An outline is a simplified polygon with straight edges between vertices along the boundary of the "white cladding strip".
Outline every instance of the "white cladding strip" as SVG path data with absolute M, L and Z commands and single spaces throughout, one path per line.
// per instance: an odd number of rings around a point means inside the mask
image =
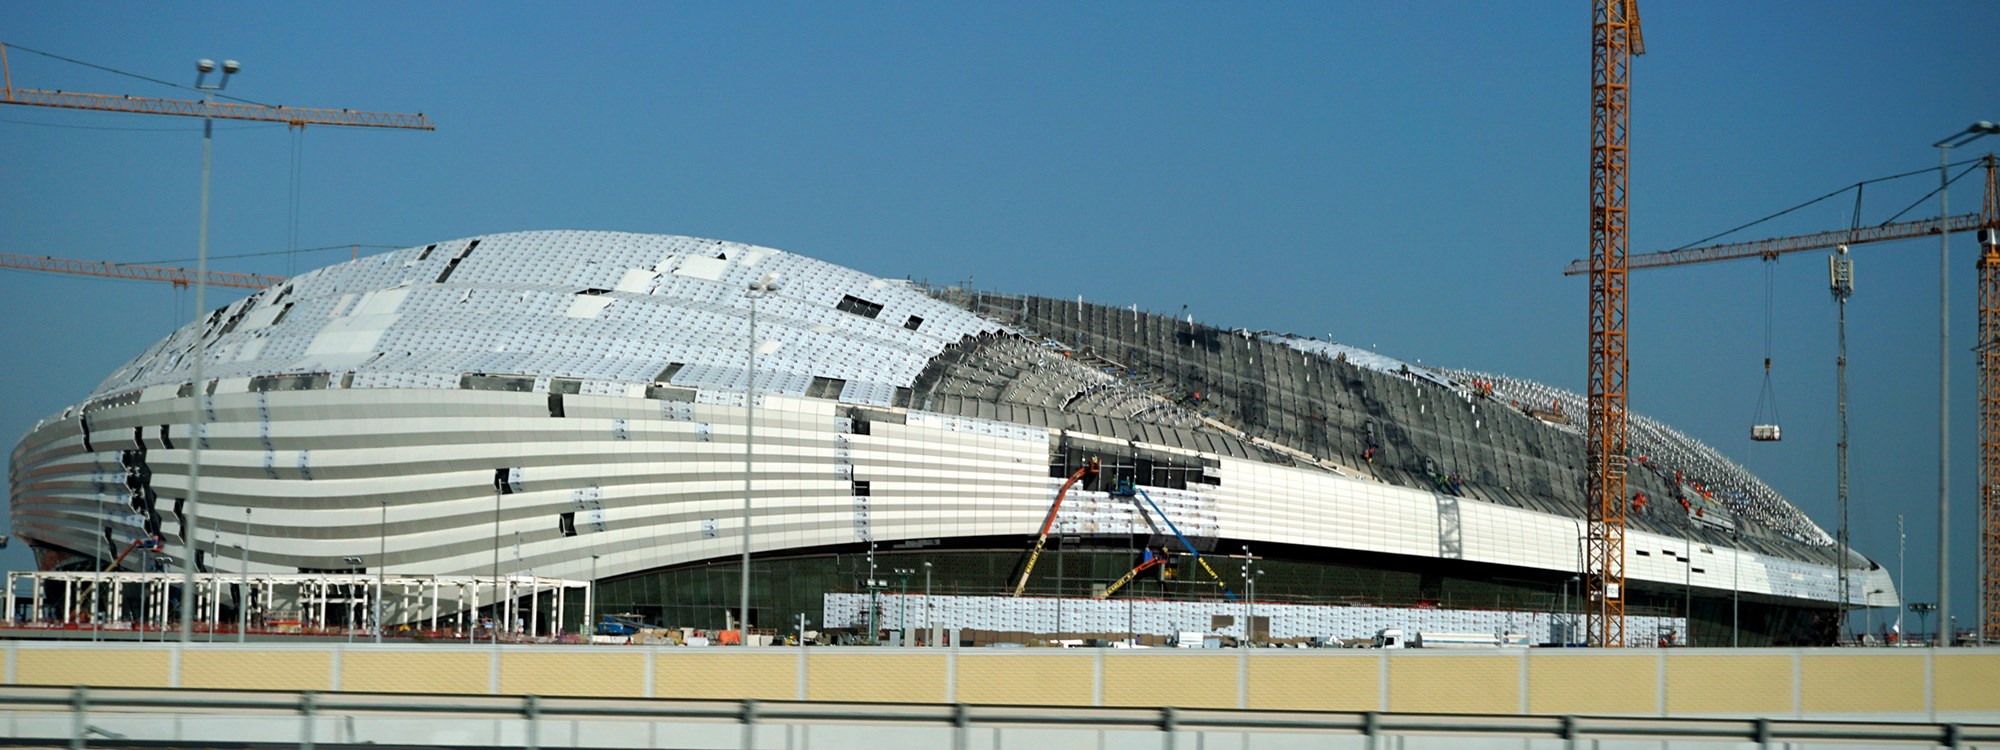
M 205 464 L 204 499 L 214 524 L 199 536 L 226 562 L 241 556 L 240 508 L 253 506 L 259 571 L 283 572 L 372 551 L 382 527 L 377 497 L 390 499 L 387 542 L 392 569 L 446 573 L 489 572 L 492 540 L 523 536 L 519 556 L 502 562 L 511 570 L 572 577 L 588 574 L 591 553 L 600 553 L 600 576 L 735 555 L 740 545 L 742 407 L 604 396 L 568 396 L 566 417 L 548 417 L 543 395 L 476 391 L 336 390 L 217 395 Z M 1049 476 L 1047 438 L 1026 440 L 914 415 L 913 423 L 872 422 L 864 435 L 837 420 L 834 401 L 766 395 L 757 411 L 759 511 L 753 548 L 766 551 L 854 541 L 858 510 L 866 510 L 868 535 L 879 541 L 1029 533 L 1045 514 L 1057 480 Z M 1251 542 L 1267 541 L 1471 560 L 1560 571 L 1574 571 L 1578 521 L 1298 469 L 1223 458 L 1219 485 L 1186 492 L 1155 490 L 1179 523 L 1201 524 L 1180 514 L 1212 509 L 1218 534 Z M 109 518 L 117 541 L 136 535 L 121 484 L 104 478 L 118 467 L 117 451 L 133 448 L 131 433 L 186 409 L 186 401 L 163 398 L 94 413 L 95 453 L 82 455 L 74 419 L 31 432 L 18 455 L 15 500 L 21 533 L 76 549 L 92 550 L 99 518 Z M 1696 549 L 1693 563 L 1677 562 L 1688 550 L 1682 541 L 1636 532 L 1628 540 L 1630 576 L 1638 580 L 1815 599 L 1833 599 L 1830 568 L 1719 549 Z M 170 450 L 147 432 L 148 461 L 164 507 L 184 488 L 185 430 L 169 430 Z M 576 491 L 588 487 L 597 506 L 580 519 L 595 532 L 567 538 L 558 533 L 558 514 L 579 510 Z M 871 484 L 865 509 L 857 507 L 855 481 Z M 495 496 L 494 469 L 507 469 L 506 493 Z M 496 537 L 491 520 L 495 501 L 507 512 Z
M 1578 570 L 1582 520 L 1311 471 L 1224 457 L 1221 486 L 1211 491 L 1221 499 L 1222 525 L 1234 537 L 1429 557 L 1452 558 L 1557 571 Z M 1681 562 L 1690 548 L 1685 540 L 1635 530 L 1627 536 L 1627 578 L 1658 583 L 1691 585 L 1714 591 L 1736 591 L 1829 601 L 1840 599 L 1835 568 L 1728 548 L 1696 544 L 1691 562 Z M 1864 591 L 1856 584 L 1849 600 L 1859 602 L 1866 591 L 1885 589 L 1879 600 L 1894 589 L 1873 584 Z

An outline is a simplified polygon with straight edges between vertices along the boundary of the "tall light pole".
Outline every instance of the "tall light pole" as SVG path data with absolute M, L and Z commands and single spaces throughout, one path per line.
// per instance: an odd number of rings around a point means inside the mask
M 1940 419 L 1939 488 L 1938 589 L 1937 610 L 1944 613 L 1940 622 L 1949 622 L 1949 515 L 1948 480 L 1949 448 L 1948 425 L 1949 343 L 1948 333 L 1949 227 L 1941 223 L 1940 270 Z M 1951 148 L 1963 145 L 1986 135 L 2000 133 L 2000 124 L 1982 120 L 1975 122 L 1958 132 L 1933 144 L 1940 152 L 1940 217 L 1948 216 L 1949 154 Z M 1939 638 L 1939 647 L 1949 647 L 1951 638 Z
M 899 621 L 898 626 L 899 636 L 897 645 L 902 646 L 911 643 L 911 634 L 907 626 L 907 593 L 909 576 L 916 571 L 906 568 L 898 568 L 894 571 L 899 577 L 900 584 L 899 603 Z
M 382 602 L 386 561 L 386 522 L 387 500 L 381 499 L 381 513 L 378 523 L 378 541 L 377 578 L 373 599 L 373 610 L 374 642 L 380 645 L 383 635 L 383 606 Z
M 1244 635 L 1243 644 L 1246 648 L 1254 644 L 1254 577 L 1252 569 L 1254 559 L 1247 544 L 1242 546 L 1244 557 L 1242 565 L 1242 576 L 1246 586 Z
M 209 643 L 213 642 L 216 628 L 219 624 L 219 606 L 221 595 L 219 575 L 212 570 L 209 574 L 209 582 L 214 591 L 213 595 L 215 604 L 218 608 L 217 615 L 217 621 L 206 622 L 206 627 Z M 220 525 L 218 522 L 216 534 L 211 537 L 210 543 L 211 545 L 209 558 L 213 567 L 219 558 L 217 554 L 220 532 Z M 204 620 L 209 610 L 204 607 Z
M 494 596 L 492 602 L 494 617 L 486 619 L 498 621 L 503 611 L 500 600 L 502 595 L 500 572 L 500 549 L 502 510 L 501 499 L 503 483 L 507 482 L 506 469 L 501 469 L 496 476 L 494 491 L 494 512 L 492 542 L 492 564 L 491 581 L 494 588 Z M 499 628 L 490 626 L 489 635 L 497 649 L 499 643 Z M 475 620 L 475 628 L 477 619 L 476 611 L 471 613 Z M 476 596 L 476 586 L 474 592 Z
M 344 587 L 347 613 L 346 629 L 349 644 L 353 643 L 354 629 L 354 620 L 359 616 L 354 605 L 354 591 L 355 587 L 351 582 Z M 350 556 L 342 558 L 343 563 L 349 566 L 350 572 L 359 569 L 363 564 L 362 558 Z
M 1905 552 L 1906 540 L 1903 515 L 1898 513 L 1898 577 L 1899 601 L 1909 596 L 1906 584 Z M 1899 642 L 1903 636 L 1903 609 L 1899 607 L 1896 611 L 1896 618 L 1895 627 Z
M 238 642 L 242 643 L 246 641 L 247 612 L 250 595 L 248 569 L 251 544 L 250 522 L 252 509 L 246 505 L 243 529 L 244 541 L 241 565 L 241 584 L 237 606 L 239 614 Z
M 869 593 L 868 616 L 869 628 L 868 645 L 878 645 L 880 630 L 878 616 L 878 592 L 883 584 L 876 578 L 875 544 L 872 540 L 868 543 L 867 560 L 869 572 L 866 581 L 866 587 Z
M 1563 647 L 1568 648 L 1575 644 L 1576 621 L 1576 615 L 1569 605 L 1569 596 L 1572 588 L 1578 588 L 1579 606 L 1582 606 L 1581 579 L 1580 575 L 1571 575 L 1564 584 L 1563 595 L 1564 623 L 1563 628 Z
M 103 537 L 102 528 L 100 525 L 100 533 L 96 534 L 96 548 L 93 559 L 92 625 L 92 640 L 96 642 L 99 638 L 99 622 L 102 618 L 102 574 L 104 566 Z M 10 598 L 13 591 L 9 591 Z
M 1692 628 L 1691 593 L 1691 572 L 1694 550 L 1691 540 L 1691 534 L 1684 533 L 1685 556 L 1682 560 L 1684 564 L 1684 614 L 1683 635 L 1686 646 L 1694 646 Z
M 739 595 L 739 618 L 740 646 L 750 646 L 749 627 L 749 614 L 752 518 L 753 452 L 754 440 L 756 357 L 759 345 L 756 332 L 756 302 L 759 297 L 777 291 L 780 287 L 778 272 L 768 272 L 749 285 L 744 295 L 749 304 L 748 367 L 745 394 L 745 419 L 744 488 L 742 527 L 741 576 Z
M 200 503 L 199 483 L 205 407 L 209 397 L 206 390 L 204 368 L 206 332 L 201 323 L 206 314 L 205 301 L 212 151 L 212 118 L 204 116 L 203 147 L 196 277 L 194 281 L 195 299 L 195 317 L 192 327 L 195 337 L 192 368 L 192 395 L 187 514 L 182 528 L 183 544 L 188 550 L 180 599 L 182 614 L 178 638 L 183 642 L 191 641 L 191 617 L 194 606 L 194 540 L 198 527 Z M 214 92 L 224 89 L 230 77 L 241 69 L 236 60 L 224 60 L 221 66 L 222 74 L 213 84 L 205 79 L 217 66 L 212 60 L 202 59 L 197 62 L 198 77 L 195 86 L 202 92 L 204 115 L 211 109 Z

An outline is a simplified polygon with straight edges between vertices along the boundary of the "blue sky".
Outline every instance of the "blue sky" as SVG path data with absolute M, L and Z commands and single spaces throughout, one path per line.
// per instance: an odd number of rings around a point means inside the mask
M 348 244 L 404 246 L 511 229 L 599 229 L 697 235 L 769 245 L 878 274 L 1189 312 L 1205 322 L 1325 336 L 1424 363 L 1499 371 L 1582 390 L 1586 343 L 1584 282 L 1559 270 L 1587 252 L 1588 3 L 601 3 L 205 3 L 200 6 L 80 2 L 17 7 L 3 41 L 186 84 L 196 57 L 237 58 L 245 67 L 225 93 L 272 104 L 428 113 L 437 133 L 220 125 L 216 139 L 212 254 L 227 255 Z M 2000 52 L 1968 30 L 2000 27 L 2000 5 L 1972 0 L 1887 3 L 1778 1 L 1646 3 L 1648 54 L 1633 63 L 1632 251 L 1675 247 L 1860 180 L 1937 165 L 1933 142 L 1977 119 L 2000 120 Z M 1632 405 L 1722 449 L 1833 528 L 1834 316 L 1821 257 L 1799 255 L 1772 268 L 1775 377 L 1787 440 L 1754 446 L 1747 438 L 1762 380 L 1765 270 L 1755 261 L 1637 273 L 1632 288 Z M 0 106 L 0 252 L 133 262 L 192 259 L 197 235 L 198 120 Z M 1936 598 L 1939 244 L 1932 238 L 1859 248 L 1850 322 L 1853 525 L 1858 549 L 1894 567 L 1897 514 L 1907 522 L 1910 599 Z M 192 314 L 191 301 L 166 285 L 0 271 L 0 351 L 7 352 L 0 429 L 9 443 Z M 1973 244 L 1962 236 L 1951 251 L 1953 610 L 1972 624 L 1974 558 Z M 175 97 L 189 93 L 14 51 L 11 78 L 20 87 Z M 1846 227 L 1851 196 L 1739 234 L 1744 239 Z M 344 259 L 339 251 L 218 260 L 219 269 L 287 275 Z M 1878 222 L 1925 196 L 1932 175 L 1869 188 L 1863 220 Z M 1955 214 L 1977 208 L 1978 185 L 1968 178 L 1953 193 Z M 2000 147 L 1995 137 L 1957 152 L 1969 157 Z M 29 564 L 17 547 L 0 555 L 10 568 Z M 1934 198 L 1904 218 L 1936 215 Z

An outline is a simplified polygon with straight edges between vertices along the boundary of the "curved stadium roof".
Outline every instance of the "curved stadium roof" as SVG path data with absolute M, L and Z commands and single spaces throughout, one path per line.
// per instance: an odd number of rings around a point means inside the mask
M 1072 301 L 920 288 L 774 249 L 699 238 L 605 232 L 549 231 L 488 235 L 402 249 L 309 272 L 211 313 L 198 328 L 210 351 L 206 371 L 216 393 L 320 388 L 475 389 L 642 396 L 659 383 L 708 392 L 743 392 L 748 368 L 749 283 L 764 274 L 780 273 L 784 288 L 756 301 L 758 392 L 827 399 L 860 406 L 909 408 L 1095 434 L 1317 469 L 1428 490 L 1448 475 L 1462 478 L 1469 498 L 1561 515 L 1581 516 L 1581 441 L 1574 431 L 1498 405 L 1556 400 L 1580 414 L 1576 396 L 1540 384 L 1468 371 L 1435 371 L 1300 336 L 1223 330 L 1153 315 Z M 1635 526 L 1807 561 L 1829 562 L 1826 535 L 1774 491 L 1718 453 L 1652 420 L 1634 418 L 1634 440 L 1653 462 L 1633 482 L 1663 502 L 1687 489 L 1715 493 L 1734 530 L 1663 516 L 1635 516 Z M 163 339 L 107 377 L 77 411 L 185 394 L 198 327 L 189 325 Z M 1495 384 L 1494 396 L 1482 402 L 1464 386 L 1475 379 Z M 1379 441 L 1385 457 L 1363 462 L 1363 447 Z

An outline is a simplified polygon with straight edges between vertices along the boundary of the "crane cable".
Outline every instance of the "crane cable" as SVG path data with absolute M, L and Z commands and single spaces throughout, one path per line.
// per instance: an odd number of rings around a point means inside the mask
M 1753 420 L 1753 439 L 1776 439 L 1772 438 L 1758 438 L 1754 427 L 1771 426 L 1775 427 L 1781 424 L 1771 368 L 1774 340 L 1775 257 L 1767 257 L 1765 268 L 1765 296 L 1763 328 L 1764 363 L 1764 380 Z
M 287 275 L 296 275 L 296 270 L 298 251 L 299 221 L 302 187 L 303 153 L 303 137 L 305 130 L 304 126 L 291 127 L 291 145 L 288 186 L 288 221 L 286 251 Z
M 27 47 L 10 42 L 0 41 L 0 46 L 117 75 L 136 79 L 168 87 L 196 93 L 206 93 L 203 89 L 126 71 L 57 54 Z M 279 106 L 228 95 L 212 91 L 214 98 L 230 100 L 262 107 L 274 108 Z
M 1937 169 L 1933 167 L 1865 180 L 1847 186 L 1766 216 L 1685 244 L 1672 250 L 1689 249 L 1784 216 L 1840 195 L 1850 190 L 1860 191 L 1865 185 L 1919 175 L 1936 173 Z M 1881 222 L 1882 227 L 1892 223 L 1936 195 L 1941 188 L 1936 188 L 1912 204 Z M 1953 183 L 1975 170 L 1984 157 L 1976 157 L 1946 165 L 1947 168 L 1970 165 L 1956 177 L 1950 178 L 1949 182 Z

